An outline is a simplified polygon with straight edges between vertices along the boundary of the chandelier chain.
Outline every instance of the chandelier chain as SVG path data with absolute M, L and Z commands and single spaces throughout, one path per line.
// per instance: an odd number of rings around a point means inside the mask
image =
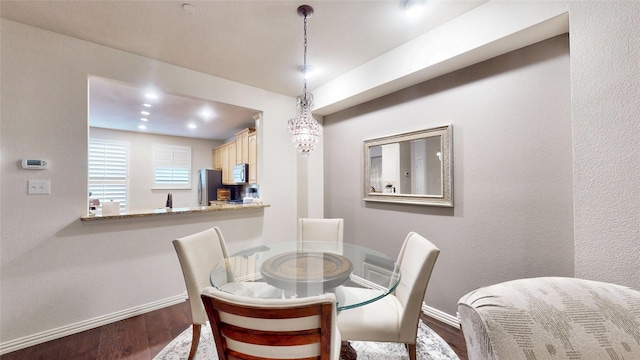
M 307 71 L 307 20 L 313 13 L 313 8 L 307 5 L 303 5 L 297 8 L 297 14 L 304 17 L 304 54 L 302 71 L 304 75 L 303 82 L 304 87 L 303 93 L 298 96 L 296 100 L 296 116 L 292 118 L 288 121 L 288 127 L 291 134 L 292 141 L 300 154 L 304 157 L 308 156 L 314 149 L 319 140 L 320 132 L 320 125 L 314 118 L 311 112 L 313 105 L 313 94 L 307 92 L 307 81 L 306 77 Z
M 307 82 L 306 73 L 308 69 L 307 68 L 307 22 L 308 16 L 305 12 L 304 19 L 304 45 L 303 66 L 303 93 L 307 93 Z

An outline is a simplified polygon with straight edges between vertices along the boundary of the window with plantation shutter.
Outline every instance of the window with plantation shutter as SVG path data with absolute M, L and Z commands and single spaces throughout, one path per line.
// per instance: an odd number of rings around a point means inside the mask
M 153 150 L 154 176 L 154 189 L 191 189 L 191 148 L 187 147 L 163 145 L 154 145 Z
M 108 201 L 120 201 L 120 211 L 126 210 L 128 167 L 128 154 L 129 144 L 125 142 L 112 141 L 96 139 L 89 139 L 88 167 L 89 171 L 89 187 L 90 197 L 99 199 L 101 203 Z

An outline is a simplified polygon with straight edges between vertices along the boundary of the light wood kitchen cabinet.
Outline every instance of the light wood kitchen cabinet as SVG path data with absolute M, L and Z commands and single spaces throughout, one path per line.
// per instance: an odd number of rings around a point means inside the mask
M 245 163 L 249 163 L 249 138 L 250 134 L 256 133 L 254 128 L 246 128 L 236 134 L 236 142 L 237 152 L 236 157 L 237 155 L 236 161 L 238 164 Z
M 233 142 L 227 143 L 218 147 L 213 150 L 213 159 L 214 169 L 221 170 L 222 172 L 222 183 L 229 185 L 233 184 L 233 167 L 236 163 L 236 146 L 235 141 Z
M 248 153 L 249 159 L 248 157 L 249 171 L 248 182 L 251 184 L 257 184 L 258 180 L 257 175 L 257 156 L 258 152 L 257 141 L 257 134 L 258 133 L 254 132 L 248 135 Z
M 236 142 L 229 142 L 225 147 L 222 154 L 223 168 L 222 170 L 223 184 L 234 184 L 233 177 L 233 168 L 236 163 Z
M 232 172 L 229 171 L 229 144 L 226 144 L 219 148 L 222 167 L 221 166 L 222 174 L 222 180 L 223 184 L 228 184 L 230 181 L 231 176 Z
M 217 148 L 213 149 L 213 169 L 218 170 L 222 170 L 223 166 L 222 159 L 222 151 L 221 146 Z
M 257 140 L 255 128 L 248 128 L 237 133 L 235 141 L 230 142 L 213 149 L 213 168 L 222 171 L 222 183 L 228 185 L 233 185 L 233 169 L 234 165 L 244 163 L 249 164 L 249 173 L 248 182 L 252 184 L 257 183 Z

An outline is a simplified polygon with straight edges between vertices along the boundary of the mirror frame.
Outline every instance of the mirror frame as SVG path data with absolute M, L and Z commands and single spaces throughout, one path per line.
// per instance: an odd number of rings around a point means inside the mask
M 410 132 L 382 137 L 363 141 L 364 168 L 363 195 L 363 201 L 394 203 L 422 205 L 428 206 L 453 207 L 452 164 L 452 124 Z M 432 137 L 441 136 L 442 162 L 442 195 L 425 195 L 390 193 L 378 193 L 370 192 L 371 187 L 370 168 L 370 149 L 375 146 Z

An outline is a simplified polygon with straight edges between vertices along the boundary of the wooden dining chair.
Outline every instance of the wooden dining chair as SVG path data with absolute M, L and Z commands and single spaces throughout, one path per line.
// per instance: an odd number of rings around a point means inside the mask
M 392 342 L 402 343 L 406 345 L 411 360 L 416 360 L 416 345 L 418 325 L 425 293 L 431 274 L 439 253 L 439 249 L 429 241 L 415 232 L 410 232 L 405 239 L 396 262 L 401 269 L 401 279 L 395 291 L 381 299 L 363 306 L 341 311 L 338 317 L 338 327 L 344 340 L 363 341 Z M 346 295 L 357 296 L 357 291 L 367 291 L 369 290 L 349 287 L 342 290 L 355 293 Z
M 317 250 L 328 250 L 338 253 L 342 252 L 344 220 L 341 218 L 326 219 L 322 218 L 298 218 L 298 240 L 300 243 L 300 250 L 304 251 Z M 316 242 L 328 242 L 327 246 L 321 246 Z M 313 245 L 308 241 L 314 241 Z M 315 249 L 320 246 L 323 249 Z
M 221 291 L 212 287 L 207 287 L 202 292 L 201 297 L 208 316 L 218 354 L 219 360 L 240 359 L 264 360 L 269 359 L 296 359 L 339 360 L 341 341 L 340 334 L 336 326 L 336 295 L 330 294 L 307 297 L 279 299 L 263 299 L 240 296 Z
M 188 359 L 193 359 L 198 347 L 202 325 L 207 323 L 208 318 L 200 296 L 202 289 L 211 285 L 210 278 L 212 270 L 216 272 L 216 284 L 223 284 L 228 281 L 225 260 L 227 256 L 227 248 L 221 231 L 217 226 L 207 230 L 174 240 L 173 242 L 182 270 L 187 290 L 192 320 L 192 343 Z

